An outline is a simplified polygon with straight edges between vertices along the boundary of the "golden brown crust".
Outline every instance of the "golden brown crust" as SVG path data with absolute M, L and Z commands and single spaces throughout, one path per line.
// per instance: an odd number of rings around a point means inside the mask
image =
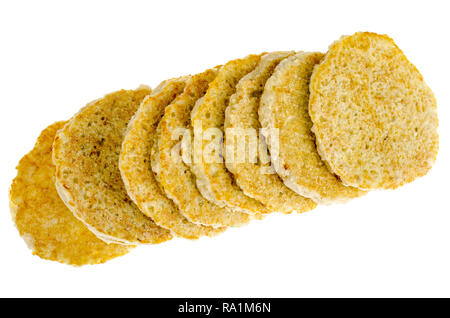
M 194 131 L 194 138 L 198 140 L 203 140 L 202 145 L 198 148 L 194 145 L 194 157 L 202 160 L 194 160 L 193 166 L 193 170 L 196 176 L 199 189 L 207 189 L 207 192 L 203 191 L 202 194 L 213 199 L 213 203 L 224 205 L 236 211 L 253 214 L 266 213 L 267 210 L 262 203 L 245 195 L 241 189 L 236 185 L 231 174 L 226 169 L 222 155 L 222 142 L 217 139 L 210 142 L 217 144 L 218 151 L 212 152 L 208 151 L 208 147 L 212 144 L 204 139 L 204 135 L 212 129 L 221 133 L 223 138 L 223 130 L 225 111 L 230 97 L 235 91 L 236 85 L 241 78 L 254 69 L 260 60 L 261 55 L 251 55 L 243 59 L 238 59 L 231 61 L 224 65 L 215 79 L 210 85 L 202 103 L 197 105 L 191 115 L 191 120 Z
M 202 236 L 211 236 L 221 233 L 224 229 L 215 229 L 211 227 L 201 226 L 190 222 L 183 216 L 175 205 L 163 192 L 153 174 L 150 159 L 152 146 L 156 143 L 156 127 L 167 105 L 171 104 L 183 91 L 189 77 L 184 77 L 164 82 L 142 103 L 128 126 L 128 130 L 122 145 L 119 164 L 123 179 L 130 196 L 144 214 L 152 218 L 158 225 L 170 230 L 176 235 L 188 239 L 196 239 Z
M 42 258 L 76 266 L 103 263 L 113 258 L 127 253 L 133 247 L 106 243 L 99 239 L 85 227 L 83 223 L 77 219 L 58 196 L 54 183 L 55 166 L 52 161 L 52 145 L 56 132 L 64 126 L 65 122 L 57 122 L 46 128 L 39 137 L 33 150 L 21 159 L 17 168 L 18 172 L 16 177 L 13 181 L 10 191 L 10 202 L 13 219 L 21 235 L 34 254 Z
M 245 194 L 261 202 L 272 212 L 276 212 L 289 213 L 294 211 L 303 212 L 313 209 L 316 205 L 313 201 L 299 195 L 284 185 L 279 176 L 271 171 L 270 162 L 263 162 L 261 159 L 261 153 L 256 154 L 256 160 L 253 164 L 248 156 L 239 162 L 237 156 L 232 156 L 235 158 L 229 158 L 229 152 L 225 151 L 225 155 L 227 167 L 233 174 L 236 182 Z M 237 86 L 236 93 L 231 96 L 230 103 L 226 110 L 225 119 L 225 143 L 228 149 L 229 143 L 234 148 L 236 153 L 237 148 L 236 144 L 232 139 L 237 139 L 236 134 L 232 135 L 230 129 L 238 130 L 238 134 L 247 130 L 254 132 L 256 139 L 259 140 L 259 130 L 261 127 L 258 120 L 258 108 L 265 83 L 279 63 L 287 57 L 294 54 L 294 52 L 273 52 L 263 56 L 260 63 L 255 69 L 240 80 Z M 247 145 L 251 142 L 243 140 Z
M 76 217 L 83 221 L 98 237 L 106 241 L 128 244 L 149 243 L 159 243 L 171 239 L 170 232 L 158 226 L 149 218 L 143 214 L 128 196 L 118 168 L 119 153 L 128 122 L 135 112 L 141 102 L 152 91 L 147 88 L 140 88 L 136 90 L 123 90 L 107 95 L 103 98 L 89 104 L 71 119 L 57 134 L 54 142 L 53 159 L 56 166 L 56 178 L 58 190 L 66 204 Z
M 181 157 L 175 155 L 172 152 L 179 144 L 183 135 L 173 135 L 179 132 L 188 132 L 191 136 L 190 118 L 190 114 L 197 100 L 203 96 L 208 88 L 210 82 L 216 77 L 219 67 L 218 67 L 193 76 L 188 82 L 184 91 L 173 103 L 166 108 L 165 113 L 158 126 L 158 141 L 152 154 L 152 162 L 157 160 L 160 166 L 156 169 L 156 164 L 152 164 L 155 174 L 157 174 L 160 182 L 166 193 L 177 205 L 185 216 L 193 222 L 215 226 L 240 226 L 248 223 L 250 219 L 248 214 L 231 211 L 223 207 L 218 206 L 204 198 L 196 187 L 196 182 L 195 177 L 188 166 L 183 162 Z
M 344 37 L 331 45 L 325 58 L 316 68 L 311 78 L 309 111 L 313 122 L 319 152 L 332 171 L 338 175 L 344 183 L 364 189 L 395 188 L 426 174 L 434 162 L 438 151 L 438 123 L 436 101 L 433 94 L 414 65 L 409 62 L 403 53 L 388 36 L 365 32 Z
M 279 129 L 279 150 L 275 149 L 275 144 L 268 138 L 268 143 L 275 169 L 286 185 L 299 194 L 310 198 L 319 203 L 330 204 L 328 203 L 343 201 L 362 195 L 363 191 L 350 187 L 345 186 L 330 172 L 322 161 L 316 149 L 315 142 L 311 129 L 312 123 L 308 113 L 308 104 L 309 94 L 308 89 L 309 81 L 314 65 L 318 63 L 323 55 L 319 53 L 305 53 L 301 52 L 282 61 L 267 82 L 261 100 L 259 115 L 262 127 Z

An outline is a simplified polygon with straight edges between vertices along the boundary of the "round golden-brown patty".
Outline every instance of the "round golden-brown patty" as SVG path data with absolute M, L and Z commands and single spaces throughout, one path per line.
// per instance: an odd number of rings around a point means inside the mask
M 331 45 L 324 59 L 315 69 L 311 79 L 309 111 L 313 123 L 319 152 L 330 168 L 346 184 L 364 189 L 395 188 L 426 174 L 434 162 L 438 151 L 438 122 L 436 101 L 433 94 L 414 65 L 409 62 L 403 53 L 388 36 L 365 32 L 343 37 Z
M 39 137 L 32 151 L 21 159 L 17 168 L 18 172 L 16 177 L 13 181 L 10 191 L 10 198 L 11 214 L 20 234 L 34 254 L 42 258 L 76 266 L 103 263 L 113 258 L 127 253 L 133 247 L 114 244 L 108 244 L 98 238 L 79 220 L 75 217 L 60 198 L 56 190 L 54 182 L 55 167 L 52 161 L 52 145 L 56 132 L 64 126 L 65 122 L 57 122 L 46 128 Z
M 126 244 L 151 243 L 159 243 L 171 239 L 170 231 L 157 226 L 152 219 L 144 215 L 134 203 L 128 195 L 119 170 L 118 164 L 121 145 L 127 128 L 127 124 L 138 108 L 143 99 L 152 91 L 147 88 L 140 88 L 136 90 L 123 90 L 107 95 L 103 98 L 89 104 L 73 117 L 57 134 L 54 141 L 53 158 L 56 168 L 56 183 L 58 192 L 75 216 L 81 220 L 99 237 L 105 241 Z

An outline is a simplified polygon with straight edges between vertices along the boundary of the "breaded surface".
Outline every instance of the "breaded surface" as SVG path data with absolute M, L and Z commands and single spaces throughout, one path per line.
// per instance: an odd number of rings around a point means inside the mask
M 208 88 L 209 84 L 216 76 L 220 68 L 216 67 L 194 76 L 188 81 L 183 93 L 170 105 L 165 109 L 165 113 L 158 126 L 158 136 L 152 154 L 152 167 L 168 197 L 172 199 L 187 218 L 193 222 L 215 226 L 239 226 L 248 223 L 250 219 L 249 215 L 241 212 L 234 212 L 210 202 L 203 197 L 197 188 L 195 178 L 188 165 L 184 163 L 181 157 L 181 142 L 184 133 L 192 135 L 190 124 L 190 114 L 197 100 L 203 96 Z M 180 152 L 172 152 L 178 148 Z
M 245 195 L 244 193 L 234 181 L 232 175 L 227 170 L 223 158 L 223 128 L 225 117 L 225 110 L 231 96 L 235 91 L 238 81 L 245 75 L 253 70 L 260 61 L 261 55 L 250 55 L 248 57 L 231 61 L 222 67 L 217 76 L 209 87 L 202 103 L 197 104 L 191 115 L 191 121 L 194 131 L 194 138 L 203 142 L 198 146 L 194 141 L 194 158 L 201 158 L 193 161 L 193 170 L 195 174 L 198 187 L 202 192 L 206 198 L 212 199 L 213 203 L 231 208 L 235 211 L 253 214 L 264 213 L 268 212 L 262 203 Z M 207 136 L 211 131 L 215 136 Z M 210 145 L 216 145 L 212 149 Z M 211 140 L 206 140 L 211 137 Z
M 248 156 L 238 162 L 238 156 L 231 154 L 232 158 L 227 157 L 230 153 L 225 150 L 226 165 L 233 174 L 236 182 L 246 195 L 256 199 L 261 202 L 272 212 L 290 213 L 294 211 L 303 212 L 313 209 L 316 205 L 313 201 L 299 195 L 284 185 L 279 176 L 271 171 L 270 162 L 261 159 L 262 153 L 255 152 L 256 157 L 253 161 Z M 258 108 L 265 83 L 279 63 L 287 57 L 294 54 L 294 52 L 275 52 L 264 55 L 256 68 L 239 81 L 235 94 L 231 96 L 230 103 L 226 110 L 225 119 L 225 145 L 230 144 L 230 139 L 234 139 L 231 143 L 235 155 L 238 150 L 236 133 L 247 129 L 253 132 L 258 140 L 260 126 L 258 118 Z M 249 146 L 250 141 L 244 139 L 245 146 Z M 230 128 L 238 131 L 232 134 Z
M 152 243 L 160 243 L 168 240 L 172 237 L 169 231 L 158 226 L 148 217 L 143 214 L 128 196 L 120 174 L 118 164 L 121 147 L 128 123 L 144 98 L 152 91 L 147 88 L 140 88 L 136 90 L 123 90 L 109 94 L 103 98 L 89 104 L 73 117 L 56 135 L 53 148 L 53 159 L 56 166 L 56 186 L 59 194 L 71 211 L 100 238 L 108 242 L 115 242 L 125 244 Z
M 282 61 L 276 68 L 274 72 L 267 82 L 264 89 L 259 110 L 259 117 L 262 127 L 278 129 L 278 144 L 268 138 L 268 144 L 275 170 L 287 186 L 299 194 L 312 199 L 317 202 L 326 204 L 337 201 L 342 201 L 362 195 L 363 191 L 350 187 L 345 186 L 330 172 L 322 161 L 316 149 L 314 137 L 311 131 L 312 123 L 308 113 L 309 88 L 309 80 L 314 67 L 324 55 L 320 53 L 305 53 L 301 52 Z
M 316 135 L 319 152 L 332 171 L 338 175 L 345 184 L 365 189 L 393 189 L 426 174 L 436 159 L 438 148 L 438 122 L 436 101 L 433 94 L 414 65 L 409 62 L 403 53 L 388 36 L 365 32 L 344 37 L 330 46 L 329 50 L 323 61 L 316 67 L 311 79 L 309 111 L 314 124 L 313 129 Z
M 16 177 L 13 181 L 10 191 L 10 198 L 11 214 L 20 234 L 34 254 L 45 259 L 76 266 L 103 263 L 113 258 L 126 254 L 132 247 L 114 244 L 107 244 L 98 238 L 80 221 L 75 217 L 60 198 L 56 190 L 54 182 L 55 167 L 52 161 L 52 145 L 56 132 L 64 126 L 65 122 L 56 122 L 48 127 L 41 133 L 32 151 L 21 159 L 17 168 L 18 172 Z
M 173 202 L 163 192 L 153 174 L 150 160 L 152 147 L 155 141 L 157 124 L 164 113 L 164 109 L 182 92 L 186 83 L 187 77 L 164 81 L 152 94 L 145 99 L 130 122 L 122 147 L 119 164 L 120 170 L 129 195 L 145 215 L 151 217 L 158 225 L 170 230 L 176 235 L 184 238 L 195 239 L 205 235 L 211 236 L 221 232 L 220 230 L 191 223 L 183 216 Z

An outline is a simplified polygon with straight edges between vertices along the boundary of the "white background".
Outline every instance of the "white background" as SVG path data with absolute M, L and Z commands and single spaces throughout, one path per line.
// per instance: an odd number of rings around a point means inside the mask
M 421 1 L 319 1 L 178 1 L 78 1 L 41 1 L 2 1 L 0 5 L 0 45 L 1 147 L 0 280 L 0 296 L 119 296 L 198 297 L 391 296 L 450 296 L 449 134 L 450 127 L 449 90 L 449 8 L 446 2 Z M 134 88 L 141 84 L 156 86 L 161 80 L 202 70 L 251 53 L 278 50 L 327 50 L 327 46 L 342 35 L 366 30 L 390 35 L 421 72 L 437 96 L 440 121 L 440 150 L 437 162 L 428 175 L 395 191 L 378 191 L 343 205 L 317 207 L 315 211 L 299 215 L 272 215 L 241 229 L 231 229 L 219 237 L 190 241 L 178 239 L 159 245 L 139 247 L 127 255 L 103 265 L 74 268 L 32 256 L 14 227 L 9 214 L 7 194 L 18 160 L 32 148 L 41 130 L 54 121 L 67 119 L 86 103 L 107 93 L 123 88 Z

